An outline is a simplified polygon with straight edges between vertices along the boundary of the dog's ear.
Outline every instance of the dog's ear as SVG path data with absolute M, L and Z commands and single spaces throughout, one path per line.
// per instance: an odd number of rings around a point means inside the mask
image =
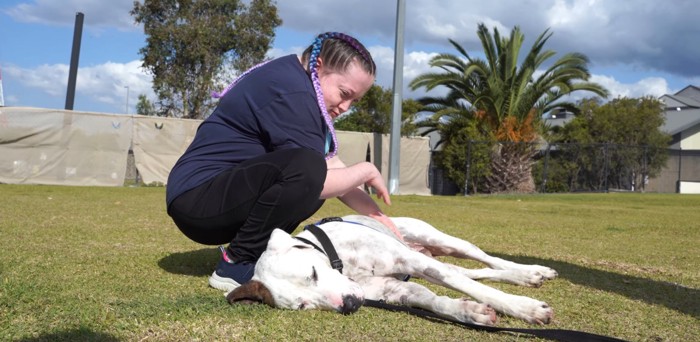
M 270 238 L 267 245 L 266 252 L 268 251 L 274 254 L 280 254 L 284 253 L 290 249 L 294 246 L 300 244 L 299 241 L 292 238 L 290 234 L 276 227 L 271 234 Z
M 227 295 L 227 301 L 231 304 L 237 303 L 246 304 L 252 304 L 263 303 L 275 308 L 274 300 L 271 293 L 264 284 L 256 280 L 252 280 L 236 288 Z

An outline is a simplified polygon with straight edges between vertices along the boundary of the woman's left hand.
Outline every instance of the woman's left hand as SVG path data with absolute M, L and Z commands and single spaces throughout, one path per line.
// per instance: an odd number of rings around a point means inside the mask
M 369 216 L 379 221 L 389 228 L 396 236 L 399 240 L 405 243 L 406 243 L 401 233 L 391 219 L 387 216 L 382 213 L 370 215 Z

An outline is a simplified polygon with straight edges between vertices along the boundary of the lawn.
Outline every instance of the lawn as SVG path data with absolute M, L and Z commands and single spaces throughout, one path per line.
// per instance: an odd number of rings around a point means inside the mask
M 128 187 L 118 188 L 0 185 L 0 340 L 23 341 L 169 341 L 173 340 L 366 341 L 498 341 L 535 340 L 522 335 L 481 332 L 403 314 L 367 308 L 348 316 L 318 311 L 299 312 L 273 309 L 262 305 L 230 306 L 219 291 L 209 288 L 206 281 L 219 257 L 215 247 L 196 244 L 184 237 L 171 222 L 164 209 L 164 189 L 155 187 Z M 536 289 L 497 283 L 488 284 L 511 293 L 530 296 L 548 302 L 555 310 L 555 320 L 548 328 L 580 330 L 635 341 L 700 341 L 700 195 L 610 193 L 606 194 L 515 195 L 452 197 L 393 196 L 393 206 L 384 209 L 393 216 L 411 216 L 426 220 L 448 233 L 469 240 L 491 254 L 519 262 L 540 264 L 555 268 L 561 276 Z M 350 213 L 337 200 L 331 200 L 311 220 Z M 499 327 L 534 327 L 511 317 L 499 316 Z M 451 290 L 430 286 L 441 295 L 461 296 Z M 470 261 L 445 259 L 464 266 L 482 267 Z

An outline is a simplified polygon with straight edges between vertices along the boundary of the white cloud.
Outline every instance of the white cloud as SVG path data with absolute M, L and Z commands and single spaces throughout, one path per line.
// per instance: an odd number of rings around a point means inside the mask
M 144 72 L 141 66 L 141 61 L 132 61 L 127 63 L 117 63 L 109 62 L 94 66 L 78 68 L 76 84 L 76 97 L 83 96 L 94 101 L 110 105 L 115 112 L 123 112 L 123 105 L 126 99 L 127 87 L 128 86 L 130 108 L 135 105 L 139 95 L 144 94 L 150 99 L 156 98 L 152 89 L 152 78 Z M 69 66 L 64 64 L 56 64 L 52 65 L 44 65 L 34 68 L 22 68 L 10 65 L 5 67 L 3 71 L 22 85 L 42 92 L 49 96 L 61 98 L 66 94 Z
M 606 12 L 606 7 L 598 1 L 594 0 L 577 0 L 571 1 L 559 0 L 555 0 L 553 5 L 546 13 L 549 25 L 554 29 L 561 27 L 579 27 L 582 25 L 589 25 L 593 23 L 597 25 L 607 25 L 609 22 L 609 17 Z
M 496 27 L 504 34 L 515 26 L 520 26 L 526 37 L 526 47 L 547 28 L 551 28 L 553 35 L 546 47 L 560 53 L 577 51 L 588 55 L 594 63 L 600 66 L 608 66 L 620 63 L 637 66 L 646 71 L 664 71 L 685 77 L 700 77 L 700 26 L 696 24 L 697 6 L 691 1 L 678 1 L 671 4 L 652 0 L 622 1 L 576 0 L 513 1 L 486 2 L 474 0 L 443 0 L 438 6 L 432 0 L 412 0 L 406 4 L 405 40 L 408 48 L 418 50 L 427 45 L 449 50 L 448 38 L 456 40 L 470 51 L 482 49 L 475 34 L 477 23 L 484 23 L 490 28 Z M 303 1 L 277 1 L 278 14 L 283 18 L 283 28 L 311 36 L 323 31 L 344 31 L 362 38 L 370 37 L 380 44 L 389 46 L 393 43 L 395 27 L 396 1 L 359 0 L 355 1 L 307 0 Z M 32 0 L 9 7 L 4 11 L 17 21 L 67 26 L 73 25 L 76 11 L 85 13 L 86 27 L 92 30 L 112 27 L 122 30 L 133 30 L 137 29 L 129 12 L 133 7 L 133 0 Z M 328 20 L 335 16 L 342 16 L 342 20 Z
M 19 22 L 34 23 L 56 26 L 73 26 L 78 12 L 83 13 L 85 26 L 92 29 L 102 29 L 112 27 L 122 30 L 133 30 L 137 28 L 129 12 L 133 7 L 133 0 L 113 0 L 109 1 L 93 0 L 35 0 L 27 3 L 21 3 L 9 8 L 5 12 Z
M 662 95 L 671 93 L 667 82 L 665 79 L 658 77 L 651 77 L 645 78 L 633 83 L 623 83 L 609 76 L 601 75 L 592 75 L 590 81 L 600 84 L 609 90 L 610 94 L 609 99 L 620 97 L 636 98 L 646 96 L 660 97 Z
M 26 86 L 43 92 L 51 96 L 56 96 L 65 95 L 65 89 L 68 77 L 68 65 L 48 65 L 44 64 L 32 69 L 26 69 L 11 65 L 4 67 L 3 72 L 8 76 L 5 78 L 13 78 L 17 80 L 22 84 Z
M 458 31 L 457 26 L 449 22 L 440 21 L 440 20 L 431 15 L 424 14 L 419 16 L 418 19 L 421 27 L 425 28 L 428 34 L 435 36 L 442 37 L 455 37 Z
M 504 36 L 515 26 L 519 26 L 527 38 L 523 48 L 528 49 L 536 37 L 549 28 L 553 34 L 546 47 L 559 53 L 578 52 L 586 54 L 594 64 L 603 67 L 619 64 L 634 65 L 644 71 L 655 71 L 671 73 L 683 77 L 700 77 L 700 27 L 697 23 L 697 7 L 691 0 L 670 3 L 648 0 L 624 1 L 576 0 L 513 1 L 444 0 L 438 5 L 428 0 L 412 0 L 406 4 L 405 40 L 409 49 L 419 50 L 427 45 L 443 52 L 452 50 L 447 38 L 455 40 L 471 52 L 482 50 L 476 35 L 477 23 L 485 23 L 489 29 L 496 27 Z M 279 2 L 278 7 L 286 29 L 314 33 L 328 28 L 351 32 L 361 39 L 371 37 L 388 46 L 394 41 L 396 6 L 394 1 L 361 0 L 350 2 L 342 2 L 327 0 L 310 0 L 302 2 Z M 343 21 L 328 21 L 328 13 L 343 13 Z
M 421 90 L 410 92 L 407 86 L 416 75 L 431 71 L 426 62 L 436 53 L 458 53 L 448 42 L 448 38 L 454 39 L 471 54 L 478 55 L 482 48 L 476 35 L 477 23 L 484 23 L 491 29 L 495 26 L 504 36 L 515 26 L 519 26 L 527 38 L 522 49 L 528 49 L 536 37 L 549 27 L 553 34 L 545 47 L 557 52 L 555 59 L 565 53 L 574 51 L 586 54 L 591 60 L 592 81 L 598 82 L 609 88 L 613 96 L 654 96 L 679 90 L 688 84 L 700 85 L 700 27 L 697 23 L 697 5 L 691 1 L 663 2 L 648 0 L 624 1 L 575 0 L 510 1 L 442 0 L 438 6 L 432 0 L 410 0 L 406 5 L 405 41 L 407 51 L 404 57 L 404 97 L 422 97 Z M 275 48 L 268 52 L 269 58 L 294 53 L 300 53 L 314 35 L 324 31 L 342 31 L 354 35 L 369 47 L 378 64 L 378 84 L 386 88 L 391 87 L 393 75 L 393 50 L 396 9 L 396 1 L 359 0 L 355 1 L 309 0 L 305 1 L 277 1 L 278 11 L 283 20 L 283 29 L 291 33 L 291 41 L 281 41 L 277 38 Z M 113 29 L 135 32 L 137 28 L 128 12 L 133 8 L 133 0 L 26 0 L 18 4 L 3 6 L 5 14 L 19 22 L 68 27 L 73 25 L 76 11 L 85 13 L 86 29 L 95 31 Z M 103 103 L 111 103 L 116 106 L 123 101 L 126 83 L 135 98 L 140 92 L 150 94 L 150 78 L 133 62 L 124 63 L 99 62 L 95 65 L 79 69 L 77 91 Z M 49 96 L 62 97 L 65 93 L 68 66 L 60 64 L 49 64 L 22 68 L 13 76 L 28 87 Z M 3 71 L 10 74 L 12 66 L 3 61 Z M 626 71 L 624 76 L 615 73 L 618 67 Z

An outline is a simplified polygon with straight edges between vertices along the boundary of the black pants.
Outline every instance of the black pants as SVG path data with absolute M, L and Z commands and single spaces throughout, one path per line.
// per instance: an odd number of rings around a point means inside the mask
M 312 150 L 299 148 L 275 151 L 244 162 L 176 198 L 168 208 L 168 213 L 182 232 L 189 238 L 196 242 L 209 245 L 218 245 L 230 242 L 229 248 L 235 261 L 256 261 L 265 249 L 273 228 L 280 228 L 290 233 L 303 221 L 315 213 L 324 204 L 320 197 L 327 171 L 327 167 L 323 156 Z

